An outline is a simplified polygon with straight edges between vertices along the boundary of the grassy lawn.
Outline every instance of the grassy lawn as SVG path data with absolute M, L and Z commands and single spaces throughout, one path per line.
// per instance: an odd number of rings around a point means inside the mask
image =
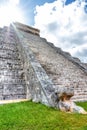
M 21 103 L 10 104 L 4 105 L 0 105 L 0 130 L 87 130 L 87 115 L 75 114 L 73 114 L 61 112 L 58 110 L 44 106 L 44 105 L 37 103 L 39 104 L 37 104 L 30 102 L 23 102 Z M 83 103 L 78 103 L 79 105 L 84 107 L 87 111 L 87 102 Z

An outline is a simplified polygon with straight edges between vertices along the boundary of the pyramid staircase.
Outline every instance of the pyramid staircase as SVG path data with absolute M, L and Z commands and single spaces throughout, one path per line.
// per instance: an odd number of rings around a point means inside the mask
M 51 43 L 47 42 L 46 39 L 40 37 L 39 34 L 39 30 L 19 23 L 12 25 L 9 27 L 5 27 L 2 29 L 0 29 L 0 100 L 4 101 L 9 100 L 11 101 L 14 100 L 20 101 L 28 99 L 31 100 L 31 99 L 36 102 L 40 102 L 47 105 L 55 107 L 55 106 L 58 107 L 58 101 L 57 99 L 58 97 L 55 92 L 60 88 L 58 87 L 64 87 L 73 88 L 74 92 L 74 97 L 73 95 L 72 100 L 77 101 L 87 101 L 87 67 L 82 64 L 78 59 L 74 58 L 69 54 L 56 47 Z
M 4 29 L 0 29 L 0 100 L 18 99 L 22 99 L 26 98 L 26 87 L 25 80 L 22 74 L 23 70 L 23 64 L 18 51 L 16 42 L 16 37 L 13 30 L 7 27 L 2 28 Z
M 34 35 L 26 31 L 22 31 L 24 30 L 20 28 L 19 31 L 21 34 L 23 38 L 25 44 L 28 44 L 28 48 L 30 48 L 38 61 L 39 61 L 40 64 L 44 69 L 49 77 L 52 81 L 56 91 L 59 87 L 65 87 L 72 88 L 74 91 L 74 97 L 73 95 L 72 100 L 77 101 L 87 101 L 87 66 L 84 64 L 77 58 L 72 57 L 69 53 L 62 51 L 60 48 L 56 47 L 51 43 L 46 41 L 46 39 L 39 37 L 41 36 Z M 26 27 L 26 25 L 23 26 Z

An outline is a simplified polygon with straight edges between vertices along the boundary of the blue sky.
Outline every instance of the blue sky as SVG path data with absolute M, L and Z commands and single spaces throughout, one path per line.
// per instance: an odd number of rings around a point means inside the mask
M 34 23 L 34 18 L 35 14 L 34 14 L 36 6 L 38 5 L 41 6 L 39 5 L 44 5 L 46 3 L 51 3 L 55 1 L 55 0 L 12 0 L 14 1 L 19 1 L 17 3 L 17 7 L 21 9 L 19 10 L 22 10 L 23 15 L 23 19 L 25 19 L 24 22 L 25 24 L 32 25 L 33 26 L 35 22 Z M 3 6 L 7 4 L 8 2 L 9 6 L 11 4 L 10 1 L 13 1 L 11 0 L 0 0 L 0 7 L 2 5 Z M 74 1 L 76 0 L 66 0 L 65 4 L 67 5 L 73 2 Z M 59 0 L 62 1 L 64 0 Z
M 73 55 L 72 56 L 80 58 L 83 62 L 87 62 L 87 0 L 0 0 L 0 26 L 8 25 L 9 23 L 13 21 L 17 21 L 28 25 L 33 26 L 39 29 L 40 29 L 40 33 L 41 37 L 44 37 L 49 41 L 55 44 L 55 46 L 57 46 L 61 48 L 65 51 L 69 52 Z
M 37 5 L 39 5 L 39 6 L 44 4 L 47 3 L 51 3 L 55 1 L 56 0 L 20 0 L 19 6 L 23 11 L 24 9 L 24 15 L 26 19 L 26 24 L 33 25 L 34 25 L 34 12 Z M 66 5 L 71 3 L 76 0 L 66 0 Z M 29 17 L 28 18 L 28 16 L 29 16 Z
M 36 5 L 42 5 L 47 2 L 50 3 L 54 1 L 55 0 L 20 0 L 20 2 L 19 6 L 20 6 L 23 11 L 24 9 L 24 14 L 26 18 L 26 23 L 32 25 L 34 25 L 34 13 Z M 29 16 L 29 17 L 28 18 L 28 16 Z
M 47 3 L 51 3 L 55 1 L 56 0 L 20 0 L 20 2 L 19 6 L 20 6 L 22 10 L 24 10 L 25 15 L 26 19 L 26 23 L 32 25 L 34 25 L 34 12 L 37 5 L 39 5 L 39 6 L 44 4 Z M 73 2 L 74 1 L 76 0 L 66 0 L 66 3 L 65 4 L 67 5 Z M 30 16 L 30 19 L 27 17 Z

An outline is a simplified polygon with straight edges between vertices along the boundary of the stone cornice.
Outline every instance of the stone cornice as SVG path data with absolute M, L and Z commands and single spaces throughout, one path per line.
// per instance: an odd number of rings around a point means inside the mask
M 20 30 L 24 31 L 25 32 L 31 33 L 39 36 L 40 32 L 40 30 L 30 26 L 22 24 L 23 23 L 16 22 L 14 23 L 13 23 L 16 27 L 17 28 Z

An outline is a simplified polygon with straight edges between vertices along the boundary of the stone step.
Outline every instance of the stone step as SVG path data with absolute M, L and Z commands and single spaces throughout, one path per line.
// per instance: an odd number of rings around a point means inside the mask
M 9 55 L 8 57 L 6 56 L 0 56 L 0 59 L 11 60 L 20 60 L 20 57 L 13 57 Z
M 3 39 L 3 36 L 1 41 L 0 39 L 0 44 L 4 43 L 6 46 L 7 44 L 9 45 L 13 44 L 11 45 L 16 45 L 16 41 L 13 41 L 7 38 L 8 39 Z
M 15 36 L 13 37 L 9 35 L 7 34 L 9 33 L 2 33 L 2 41 L 6 43 L 13 43 L 13 41 L 16 45 L 16 37 Z
M 0 57 L 9 57 L 7 59 L 10 57 L 14 57 L 15 58 L 19 57 L 19 56 L 18 52 L 10 50 L 0 50 Z
M 71 98 L 73 101 L 87 101 L 87 95 L 82 95 L 78 96 L 80 95 L 76 95 Z
M 15 35 L 14 30 L 10 30 L 9 28 L 5 27 L 4 28 L 2 31 L 2 33 L 0 41 L 0 100 L 19 99 L 26 98 L 26 91 L 25 87 L 26 85 L 24 77 L 23 66 L 23 61 L 20 56 L 19 54 L 20 52 L 18 51 L 17 44 L 17 40 Z
M 24 64 L 20 62 L 19 64 L 17 59 L 17 61 L 11 61 L 13 60 L 8 61 L 8 59 L 6 60 L 1 59 L 0 62 L 0 67 L 3 66 L 1 67 L 12 66 L 22 66 Z
M 5 69 L 7 70 L 1 70 L 0 72 L 0 76 L 13 76 L 11 77 L 15 76 L 13 77 L 22 76 L 23 76 L 24 72 L 23 70 L 9 70 Z
M 3 95 L 9 95 L 13 94 L 11 95 L 17 94 L 15 95 L 20 94 L 25 94 L 26 90 L 25 89 L 25 85 L 24 84 L 22 85 L 23 84 L 19 85 L 17 84 L 15 85 L 11 84 L 13 85 L 5 84 L 3 86 Z
M 9 42 L 10 39 L 9 38 L 6 42 L 6 39 L 3 38 L 4 36 L 3 37 L 2 35 L 2 40 L 0 40 L 0 44 L 2 44 L 7 45 L 5 44 L 11 45 L 12 44 L 13 45 L 17 43 L 14 41 L 14 40 Z M 14 44 L 11 43 L 15 42 L 14 43 Z
M 25 84 L 25 80 L 24 79 L 12 78 L 8 76 L 7 75 L 7 79 L 6 77 L 5 79 L 3 75 L 2 78 L 0 80 L 0 84 L 3 84 L 1 85 L 6 84 Z
M 7 70 L 13 71 L 18 70 L 23 70 L 23 67 L 21 66 L 16 66 L 18 65 L 14 66 L 16 65 L 7 66 L 3 65 L 5 66 L 0 66 L 0 69 L 4 71 L 4 70 L 8 69 Z
M 16 46 L 13 44 L 14 45 L 10 44 L 12 45 L 6 44 L 1 43 L 0 46 L 0 50 L 10 51 L 8 50 L 15 52 L 17 52 L 18 51 Z
M 26 93 L 25 86 L 27 85 L 22 84 L 24 85 L 20 84 L 4 84 L 1 86 L 0 84 L 0 100 L 4 100 L 15 99 L 22 98 L 26 98 Z
M 7 69 L 11 70 L 18 69 L 16 70 L 20 69 L 18 70 L 22 69 L 21 70 L 23 69 L 23 64 L 14 64 L 10 63 L 6 62 L 8 63 L 4 62 L 0 62 L 0 69 L 2 70 L 6 70 Z
M 75 91 L 83 91 L 87 90 L 87 86 L 84 86 L 82 89 L 82 87 L 77 89 L 76 87 Z M 83 88 L 84 88 L 84 89 L 83 90 Z
M 87 90 L 83 90 L 85 91 L 76 91 L 74 92 L 76 96 L 77 95 L 83 95 L 87 94 Z
M 1 82 L 1 79 L 5 78 L 3 79 L 7 78 L 6 79 L 9 77 L 13 79 L 24 79 L 25 78 L 24 73 L 19 74 L 21 75 L 14 73 L 9 73 L 6 75 L 0 75 L 0 80 Z
M 16 59 L 10 59 L 0 58 L 0 62 L 4 62 L 6 65 L 7 63 L 10 64 L 8 63 L 13 64 L 15 65 L 15 64 L 19 65 L 17 64 L 22 64 L 22 60 L 19 58 L 15 60 Z
M 81 87 L 77 89 L 76 87 L 75 89 L 76 93 L 78 91 L 87 91 L 87 86 L 83 86 L 85 87 Z M 84 89 L 83 90 L 83 88 L 84 88 Z
M 9 95 L 11 94 L 7 95 L 2 95 L 0 99 L 1 100 L 12 100 L 19 99 L 23 99 L 24 98 L 25 100 L 26 96 L 25 94 L 17 94 L 11 95 L 13 94 Z

